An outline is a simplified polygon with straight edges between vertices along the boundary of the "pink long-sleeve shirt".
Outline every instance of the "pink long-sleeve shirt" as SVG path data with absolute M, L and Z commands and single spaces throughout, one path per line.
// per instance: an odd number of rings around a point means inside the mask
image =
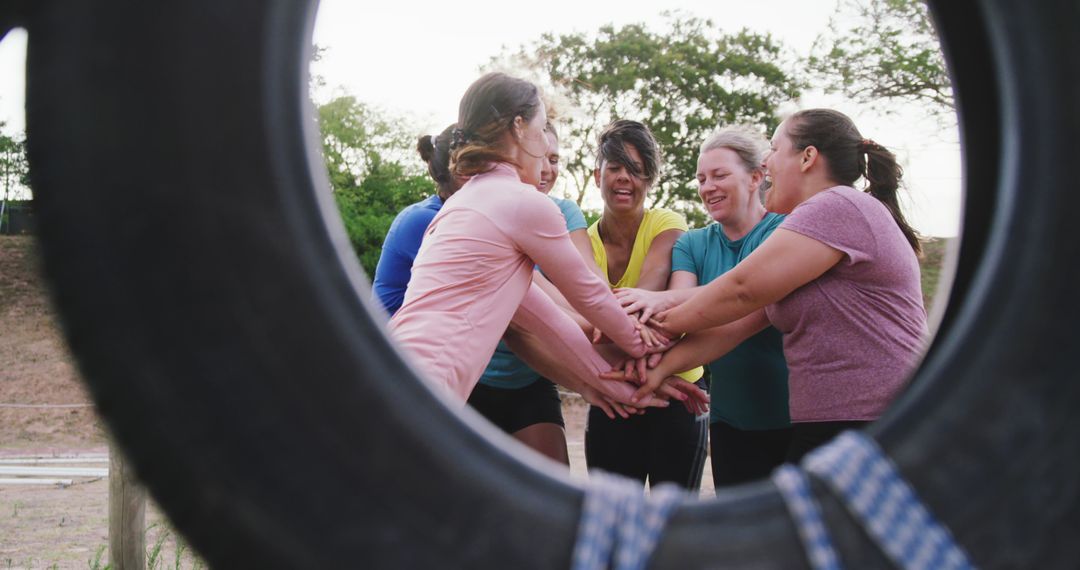
M 511 320 L 518 314 L 517 322 L 544 340 L 560 344 L 571 368 L 590 370 L 594 375 L 611 367 L 593 348 L 580 328 L 531 281 L 537 263 L 577 310 L 631 356 L 641 356 L 646 349 L 630 317 L 626 315 L 606 284 L 589 269 L 570 240 L 559 207 L 532 186 L 522 183 L 512 166 L 499 164 L 492 171 L 475 176 L 454 195 L 430 223 L 415 261 L 403 305 L 390 321 L 390 332 L 426 376 L 464 400 L 470 394 Z

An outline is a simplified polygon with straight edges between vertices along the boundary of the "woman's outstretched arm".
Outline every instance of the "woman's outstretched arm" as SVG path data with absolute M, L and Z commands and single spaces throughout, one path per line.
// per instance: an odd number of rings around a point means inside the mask
M 651 321 L 672 334 L 686 333 L 723 325 L 733 322 L 782 299 L 795 290 L 820 276 L 842 260 L 844 253 L 814 239 L 780 227 L 750 255 L 731 270 L 698 289 L 694 296 L 685 302 L 659 314 Z

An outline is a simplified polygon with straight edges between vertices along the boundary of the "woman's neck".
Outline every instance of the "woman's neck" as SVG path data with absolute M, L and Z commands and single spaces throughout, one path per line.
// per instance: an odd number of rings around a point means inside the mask
M 644 208 L 627 212 L 617 213 L 606 208 L 599 222 L 599 229 L 602 240 L 606 243 L 613 245 L 631 246 L 635 240 L 640 226 L 644 217 Z
M 843 185 L 827 176 L 822 175 L 809 177 L 804 182 L 801 194 L 802 198 L 800 204 L 822 192 L 834 187 Z
M 767 212 L 766 210 L 755 197 L 750 208 L 735 220 L 729 220 L 721 224 L 722 229 L 726 237 L 732 241 L 736 241 L 746 236 L 763 219 Z

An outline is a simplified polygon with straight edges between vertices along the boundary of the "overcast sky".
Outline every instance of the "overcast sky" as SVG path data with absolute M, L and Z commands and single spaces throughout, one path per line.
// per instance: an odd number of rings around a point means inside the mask
M 547 0 L 532 7 L 498 0 L 478 0 L 430 3 L 341 0 L 322 0 L 316 25 L 314 42 L 328 50 L 314 71 L 326 79 L 328 88 L 318 95 L 322 98 L 346 92 L 392 113 L 413 116 L 419 128 L 434 133 L 455 119 L 458 99 L 485 63 L 505 46 L 513 48 L 537 39 L 543 33 L 592 32 L 605 23 L 622 24 L 641 22 L 661 24 L 660 11 L 675 10 L 712 20 L 726 32 L 734 32 L 744 27 L 760 32 L 768 32 L 798 55 L 805 55 L 835 9 L 835 0 L 766 0 L 730 2 L 719 0 L 684 0 L 652 4 L 593 0 Z M 926 235 L 955 235 L 958 231 L 960 204 L 960 157 L 955 128 L 943 129 L 917 108 L 906 109 L 900 116 L 882 116 L 840 98 L 810 92 L 793 105 L 799 107 L 832 106 L 852 116 L 863 134 L 895 150 L 905 166 L 907 184 L 911 195 L 906 208 L 915 226 Z M 0 121 L 6 121 L 5 133 L 22 133 L 26 33 L 16 29 L 0 45 Z

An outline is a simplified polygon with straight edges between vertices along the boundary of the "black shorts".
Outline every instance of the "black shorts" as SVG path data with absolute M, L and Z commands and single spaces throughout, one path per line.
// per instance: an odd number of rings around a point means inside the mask
M 542 378 L 525 387 L 521 388 L 498 388 L 478 383 L 466 402 L 487 419 L 508 434 L 512 434 L 534 424 L 551 423 L 564 427 L 560 397 L 556 386 L 549 380 Z

